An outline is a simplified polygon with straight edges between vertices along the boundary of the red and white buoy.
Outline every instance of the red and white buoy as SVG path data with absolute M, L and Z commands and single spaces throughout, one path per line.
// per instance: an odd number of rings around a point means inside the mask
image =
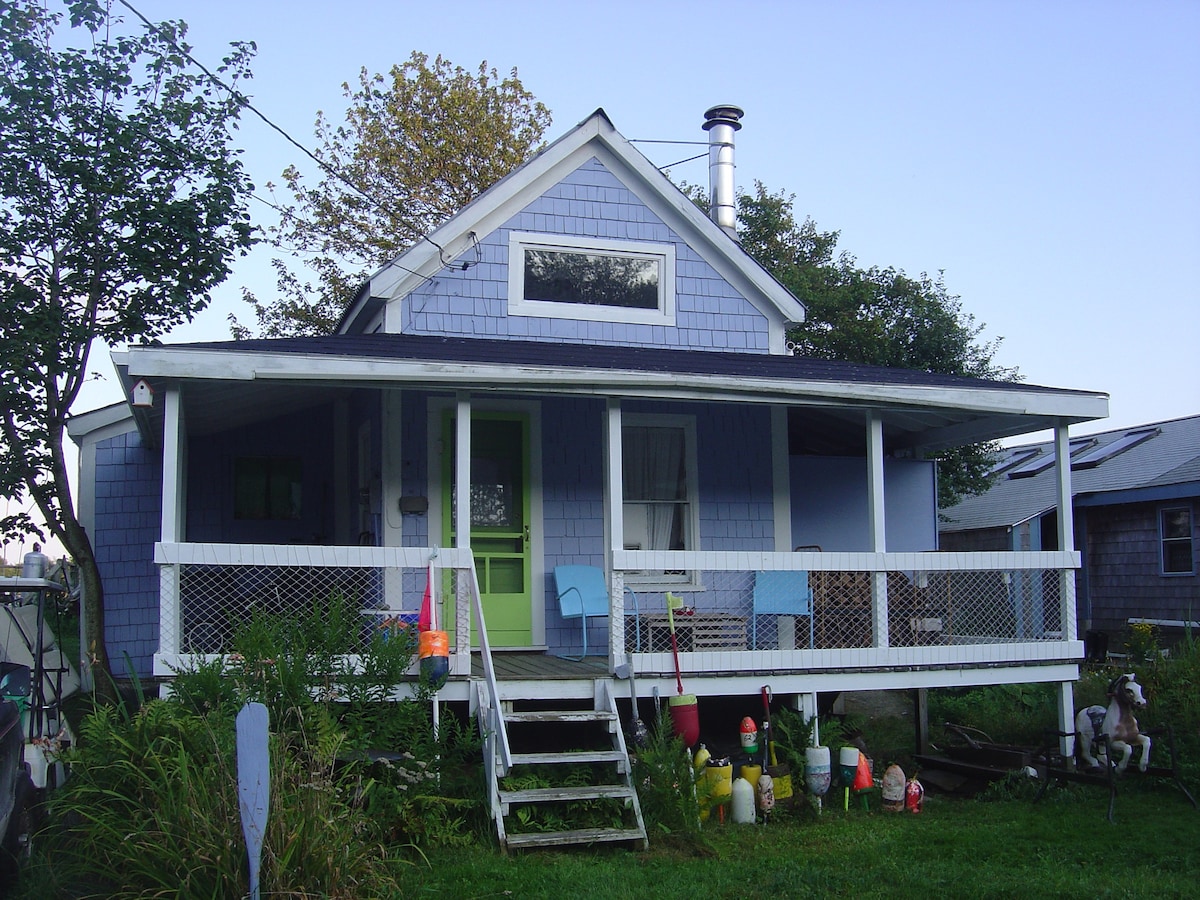
M 740 743 L 742 751 L 749 755 L 755 755 L 758 751 L 758 731 L 755 722 L 748 716 L 742 719 L 740 730 Z

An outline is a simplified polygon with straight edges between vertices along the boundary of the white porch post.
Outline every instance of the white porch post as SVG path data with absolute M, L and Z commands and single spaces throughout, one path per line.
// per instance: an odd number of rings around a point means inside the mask
M 186 471 L 186 435 L 180 388 L 175 387 L 164 391 L 163 474 L 161 504 L 161 541 L 165 544 L 176 544 L 184 538 L 184 522 Z M 164 655 L 179 653 L 181 640 L 180 577 L 179 564 L 168 564 L 160 569 L 159 651 Z
M 1059 423 L 1055 429 L 1055 471 L 1056 479 L 1059 549 L 1063 551 L 1074 551 L 1073 502 L 1071 483 L 1070 443 L 1067 424 Z M 1065 567 L 1060 573 L 1059 585 L 1061 629 L 1064 640 L 1072 641 L 1077 639 L 1077 616 L 1075 590 L 1075 570 Z M 1059 688 L 1059 731 L 1074 734 L 1073 686 L 1072 682 L 1061 682 Z M 1074 737 L 1060 739 L 1060 752 L 1068 759 L 1072 756 L 1074 748 Z
M 403 517 L 400 510 L 400 498 L 402 494 L 402 395 L 399 389 L 383 391 L 380 400 L 381 479 L 380 502 L 380 542 L 383 547 L 403 546 Z M 385 567 L 382 572 L 385 607 L 400 608 L 403 591 L 403 567 Z
M 775 551 L 780 552 L 787 552 L 793 549 L 791 515 L 790 464 L 788 425 L 788 411 L 786 407 L 771 406 L 774 528 L 775 536 Z
M 884 449 L 882 420 L 877 412 L 871 410 L 867 415 L 867 455 L 869 538 L 870 550 L 875 553 L 886 553 L 884 477 Z M 875 572 L 872 576 L 872 623 L 875 647 L 889 647 L 889 631 L 886 572 Z
M 470 486 L 471 482 L 470 460 L 471 456 L 471 399 L 468 393 L 459 391 L 456 395 L 455 433 L 455 502 L 453 511 L 455 532 L 455 544 L 458 549 L 470 550 L 471 516 Z M 456 591 L 456 654 L 462 671 L 469 671 L 471 644 L 471 619 L 468 604 L 457 602 L 462 591 Z
M 610 673 L 624 658 L 625 637 L 624 632 L 624 572 L 615 570 L 612 564 L 613 552 L 624 549 L 623 504 L 623 468 L 622 413 L 619 399 L 611 398 L 607 402 L 605 420 L 605 517 L 610 549 L 605 563 L 610 585 L 609 660 Z
M 1060 752 L 1064 758 L 1069 760 L 1073 757 L 1075 744 L 1074 731 L 1073 681 L 1063 681 L 1058 684 L 1058 708 L 1059 730 L 1072 736 L 1060 738 Z
M 1067 424 L 1059 424 L 1055 431 L 1056 460 L 1055 464 L 1058 524 L 1058 547 L 1065 552 L 1074 552 L 1073 501 L 1071 483 L 1070 448 Z M 1064 640 L 1076 640 L 1078 636 L 1075 589 L 1075 572 L 1071 569 L 1064 569 L 1060 574 L 1061 628 Z

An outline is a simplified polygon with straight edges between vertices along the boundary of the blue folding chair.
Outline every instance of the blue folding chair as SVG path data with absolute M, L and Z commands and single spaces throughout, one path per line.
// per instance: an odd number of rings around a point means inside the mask
M 609 594 L 602 569 L 592 566 L 569 565 L 555 567 L 554 576 L 561 617 L 565 620 L 580 618 L 582 625 L 582 655 L 578 657 L 563 656 L 567 659 L 582 660 L 588 653 L 588 618 L 608 617 L 610 610 Z
M 814 595 L 808 584 L 808 571 L 760 571 L 755 574 L 751 628 L 751 649 L 758 649 L 757 638 L 758 616 L 765 615 L 807 617 L 809 626 L 809 649 L 815 646 L 813 605 Z

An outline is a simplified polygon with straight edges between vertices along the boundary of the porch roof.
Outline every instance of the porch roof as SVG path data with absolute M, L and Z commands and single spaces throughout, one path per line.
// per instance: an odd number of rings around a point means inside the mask
M 482 392 L 594 395 L 608 397 L 767 403 L 799 407 L 825 419 L 824 430 L 861 430 L 861 410 L 879 410 L 890 446 L 936 448 L 998 438 L 1106 416 L 1107 394 L 800 357 L 739 352 L 703 351 L 378 333 L 133 347 L 112 356 L 128 387 L 143 378 L 157 390 L 187 381 L 189 427 L 205 428 L 205 407 L 226 426 L 241 407 L 248 411 L 263 403 L 278 411 L 282 387 L 293 386 L 311 398 L 313 389 L 397 385 Z

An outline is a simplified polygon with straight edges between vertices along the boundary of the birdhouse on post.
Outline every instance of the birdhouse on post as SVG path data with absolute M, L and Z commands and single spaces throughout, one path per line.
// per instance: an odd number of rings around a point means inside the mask
M 144 380 L 139 380 L 134 386 L 132 390 L 132 405 L 135 407 L 153 407 L 153 391 L 149 384 Z

